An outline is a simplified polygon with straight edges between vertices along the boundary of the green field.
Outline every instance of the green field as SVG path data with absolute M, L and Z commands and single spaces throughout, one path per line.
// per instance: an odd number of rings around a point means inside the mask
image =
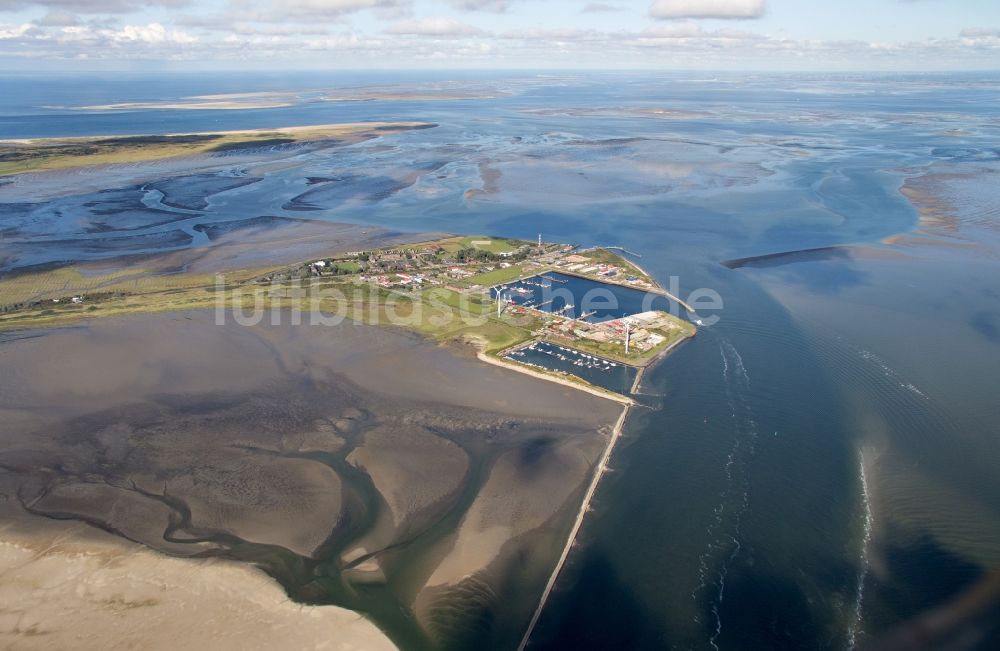
M 356 262 L 352 261 L 339 261 L 335 262 L 337 269 L 352 273 L 358 273 L 361 269 L 360 265 Z
M 525 244 L 524 242 L 513 240 L 494 238 L 472 236 L 462 238 L 459 242 L 463 248 L 472 248 L 486 251 L 497 254 L 513 252 Z
M 474 285 L 480 285 L 486 287 L 492 287 L 501 284 L 512 282 L 528 275 L 533 275 L 535 272 L 528 272 L 519 264 L 515 264 L 508 268 L 497 268 L 492 271 L 476 275 L 454 283 L 459 286 L 470 287 Z

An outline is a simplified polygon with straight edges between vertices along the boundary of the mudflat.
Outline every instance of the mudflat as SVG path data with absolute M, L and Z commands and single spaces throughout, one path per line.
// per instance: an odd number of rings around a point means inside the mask
M 497 645 L 516 640 L 525 627 L 572 522 L 621 406 L 573 389 L 479 362 L 472 352 L 440 346 L 401 330 L 353 324 L 317 326 L 217 324 L 211 310 L 100 319 L 79 326 L 4 333 L 0 349 L 0 418 L 3 422 L 0 519 L 17 525 L 17 536 L 0 537 L 14 556 L 31 547 L 34 525 L 40 539 L 52 535 L 53 522 L 83 524 L 83 531 L 100 531 L 197 564 L 208 558 L 246 560 L 266 570 L 297 602 L 338 605 L 364 614 L 397 643 L 414 649 L 447 646 L 469 636 L 483 636 Z M 87 648 L 101 647 L 112 630 L 98 617 L 81 619 Z M 39 629 L 58 626 L 60 608 L 48 608 L 41 599 L 25 603 Z M 97 568 L 64 558 L 45 571 L 67 577 L 97 572 Z M 163 564 L 134 562 L 128 572 L 133 577 L 164 570 Z M 170 627 L 132 631 L 144 647 L 163 643 L 140 636 L 168 634 Z M 226 600 L 227 579 L 202 594 L 208 600 Z M 193 629 L 200 610 L 185 615 Z M 503 602 L 503 619 L 489 616 Z

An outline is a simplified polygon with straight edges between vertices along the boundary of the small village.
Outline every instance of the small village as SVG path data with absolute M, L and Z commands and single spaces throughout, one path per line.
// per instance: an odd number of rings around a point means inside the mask
M 436 287 L 473 298 L 480 304 L 495 304 L 497 319 L 525 319 L 532 324 L 532 341 L 547 340 L 575 346 L 584 351 L 638 366 L 646 365 L 662 350 L 695 331 L 691 324 L 662 311 L 647 311 L 598 322 L 588 320 L 588 313 L 574 317 L 572 303 L 555 310 L 535 298 L 536 290 L 549 289 L 561 281 L 551 274 L 570 276 L 598 282 L 610 288 L 617 286 L 671 297 L 637 266 L 605 248 L 581 249 L 572 245 L 544 243 L 540 235 L 537 242 L 480 237 L 460 237 L 390 249 L 350 252 L 336 258 L 318 260 L 259 279 L 275 283 L 295 279 L 353 276 L 355 282 L 416 296 Z
M 492 287 L 531 276 L 541 272 L 555 270 L 608 283 L 627 286 L 642 290 L 653 290 L 657 287 L 644 272 L 625 260 L 603 249 L 581 250 L 570 244 L 544 244 L 540 236 L 537 244 L 514 240 L 466 237 L 398 248 L 350 252 L 338 257 L 319 260 L 263 277 L 265 281 L 282 281 L 291 279 L 356 274 L 361 282 L 369 282 L 388 289 L 419 289 L 424 287 L 441 286 L 459 293 L 483 292 Z

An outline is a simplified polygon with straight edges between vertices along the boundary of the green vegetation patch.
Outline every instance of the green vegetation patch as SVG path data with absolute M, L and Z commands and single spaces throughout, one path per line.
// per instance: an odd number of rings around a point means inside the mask
M 459 241 L 460 248 L 470 248 L 485 251 L 496 254 L 511 253 L 515 251 L 526 243 L 515 240 L 511 240 L 499 238 L 495 238 L 471 236 L 463 238 Z
M 475 285 L 481 285 L 485 287 L 492 287 L 497 285 L 516 281 L 521 278 L 535 272 L 530 272 L 526 271 L 523 265 L 515 264 L 508 268 L 497 268 L 492 271 L 479 274 L 462 280 L 455 283 L 455 285 L 469 287 Z

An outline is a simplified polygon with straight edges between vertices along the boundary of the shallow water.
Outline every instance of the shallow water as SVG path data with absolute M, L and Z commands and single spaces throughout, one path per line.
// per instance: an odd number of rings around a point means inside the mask
M 180 97 L 208 93 L 359 84 L 365 79 L 332 76 L 51 80 L 12 80 L 0 106 L 0 137 L 193 131 L 361 120 L 427 120 L 438 128 L 389 136 L 350 147 L 294 156 L 256 183 L 207 196 L 203 217 L 130 231 L 164 247 L 189 246 L 169 234 L 192 224 L 276 214 L 380 225 L 402 230 L 449 231 L 620 247 L 642 254 L 642 266 L 664 284 L 677 275 L 682 298 L 698 287 L 711 287 L 725 299 L 720 321 L 645 375 L 643 391 L 664 396 L 663 410 L 634 412 L 565 571 L 532 639 L 532 648 L 846 648 L 940 603 L 999 562 L 995 553 L 1000 520 L 995 413 L 1000 321 L 998 215 L 988 205 L 997 185 L 991 166 L 1000 134 L 1000 78 L 987 75 L 785 75 L 741 77 L 637 74 L 507 78 L 498 74 L 485 81 L 512 94 L 492 101 L 314 103 L 269 110 L 93 112 L 38 108 Z M 86 257 L 112 254 L 85 240 L 108 238 L 80 228 L 95 215 L 90 194 L 35 207 L 7 207 L 2 218 L 6 246 L 22 246 L 25 260 L 58 259 L 64 249 Z M 882 239 L 918 227 L 915 208 L 897 191 L 903 180 L 931 169 L 965 178 L 950 185 L 952 225 L 910 243 L 880 244 Z M 292 215 L 283 206 L 310 188 L 308 178 L 355 174 L 393 180 L 442 161 L 446 164 L 392 193 L 334 196 L 328 206 Z M 728 270 L 720 261 L 858 243 L 840 256 L 790 256 L 784 264 Z M 254 173 L 253 165 L 219 162 L 221 173 Z M 0 186 L 0 202 L 15 202 L 14 186 Z M 413 78 L 378 77 L 376 84 L 413 83 Z

